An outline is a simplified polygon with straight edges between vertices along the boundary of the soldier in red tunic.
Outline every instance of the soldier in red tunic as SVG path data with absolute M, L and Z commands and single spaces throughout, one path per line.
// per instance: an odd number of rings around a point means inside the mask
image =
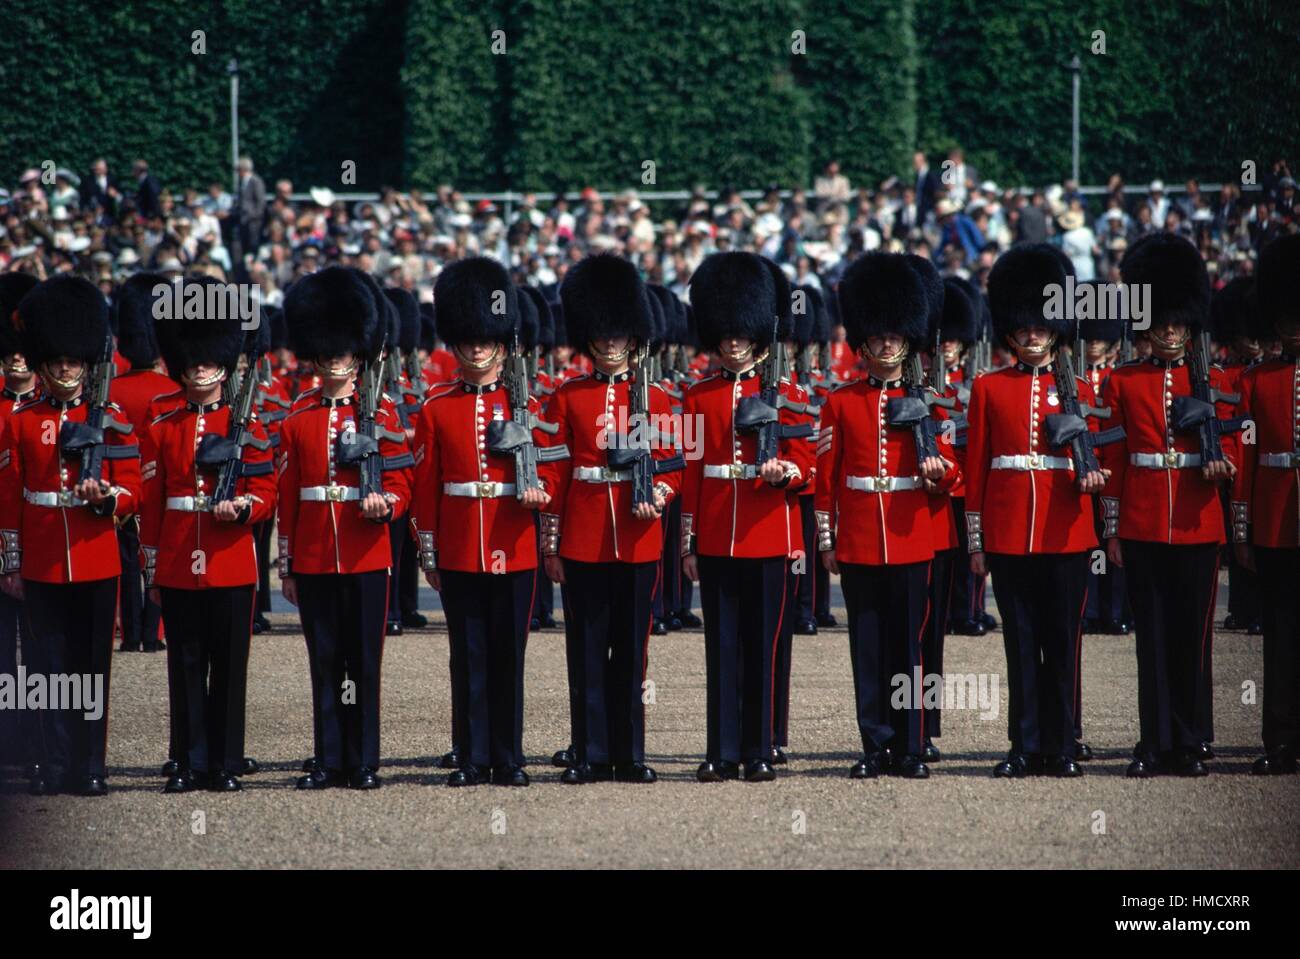
M 280 577 L 284 596 L 299 608 L 311 662 L 316 743 L 314 768 L 297 783 L 300 789 L 322 789 L 346 783 L 354 789 L 378 789 L 380 752 L 380 675 L 392 548 L 385 523 L 408 510 L 413 461 L 392 401 L 385 396 L 374 412 L 375 436 L 359 435 L 362 414 L 358 368 L 381 354 L 386 334 L 383 293 L 370 276 L 352 268 L 332 267 L 301 279 L 289 289 L 284 307 L 291 338 L 300 354 L 311 359 L 322 386 L 302 396 L 281 430 L 278 488 Z M 362 492 L 362 457 L 377 456 L 381 489 Z
M 1226 539 L 1218 486 L 1231 480 L 1236 441 L 1229 435 L 1222 437 L 1222 459 L 1204 461 L 1196 429 L 1180 430 L 1175 426 L 1179 404 L 1193 392 L 1186 345 L 1207 321 L 1210 300 L 1209 281 L 1204 262 L 1191 242 L 1171 234 L 1152 234 L 1129 249 L 1122 263 L 1123 282 L 1148 286 L 1152 356 L 1113 371 L 1106 394 L 1115 425 L 1126 429 L 1125 441 L 1107 448 L 1106 465 L 1113 470 L 1104 498 L 1108 558 L 1124 568 L 1135 621 L 1141 738 L 1127 774 L 1139 778 L 1166 772 L 1198 777 L 1208 772 L 1203 760 L 1211 757 L 1212 724 L 1210 668 L 1220 549 Z M 1210 385 L 1218 391 L 1227 388 L 1222 369 L 1209 368 Z M 1212 416 L 1230 415 L 1232 406 L 1218 402 Z
M 1047 423 L 1062 410 L 1054 350 L 1074 329 L 1068 320 L 1048 317 L 1046 288 L 1063 291 L 1069 266 L 1054 247 L 1039 244 L 1014 248 L 997 261 L 989 277 L 989 300 L 996 337 L 1019 358 L 1014 365 L 977 377 L 971 390 L 966 461 L 966 522 L 972 572 L 979 578 L 991 571 L 1003 627 L 1008 666 L 1010 754 L 995 769 L 994 776 L 1017 778 L 1041 772 L 1064 777 L 1081 776 L 1075 737 L 1077 674 L 1090 551 L 1097 546 L 1090 495 L 1100 491 L 1106 479 L 1102 469 L 1079 475 L 1069 448 L 1052 448 Z M 1093 391 L 1085 380 L 1076 378 L 1079 404 L 1095 406 Z
M 166 317 L 157 324 L 159 346 L 173 378 L 185 390 L 185 404 L 155 419 L 145 438 L 146 476 L 141 508 L 141 543 L 146 581 L 168 627 L 170 699 L 178 767 L 166 782 L 166 793 L 184 793 L 201 787 L 226 792 L 240 790 L 238 775 L 245 770 L 244 746 L 246 679 L 257 573 L 254 526 L 273 516 L 275 493 L 272 454 L 265 430 L 252 414 L 247 422 L 235 423 L 225 384 L 235 374 L 245 336 L 240 318 L 202 317 Z M 221 495 L 222 473 L 234 470 L 233 496 Z M 246 446 L 229 448 L 239 437 L 238 426 L 246 429 L 253 442 Z M 215 279 L 194 277 L 186 285 L 217 286 Z
M 751 253 L 716 253 L 705 259 L 692 278 L 690 296 L 702 346 L 720 356 L 722 371 L 689 388 L 682 408 L 685 421 L 698 423 L 699 453 L 689 458 L 683 485 L 682 542 L 684 570 L 700 587 L 704 620 L 708 691 L 707 754 L 696 775 L 704 783 L 739 778 L 743 761 L 746 781 L 770 781 L 776 776 L 771 765 L 774 657 L 782 626 L 789 556 L 797 539 L 789 499 L 813 479 L 814 463 L 807 439 L 811 432 L 811 417 L 789 406 L 798 390 L 787 382 L 771 385 L 773 403 L 758 399 L 763 386 L 756 363 L 767 349 L 779 348 L 779 328 L 791 322 L 789 284 L 779 269 Z M 747 426 L 767 412 L 760 407 L 770 407 L 776 418 L 767 434 L 776 438 L 775 455 L 759 458 L 761 430 Z
M 633 376 L 649 377 L 648 364 L 629 369 L 629 358 L 647 353 L 653 334 L 651 297 L 631 262 L 607 254 L 585 258 L 568 273 L 560 290 L 567 330 L 575 347 L 592 357 L 594 373 L 565 380 L 550 398 L 546 417 L 559 428 L 552 442 L 569 448 L 571 456 L 546 465 L 554 497 L 542 515 L 545 571 L 553 581 L 564 584 L 566 643 L 569 676 L 573 758 L 560 781 L 573 785 L 615 779 L 621 782 L 654 783 L 657 775 L 645 762 L 644 687 L 655 590 L 663 547 L 662 513 L 679 488 L 680 474 L 668 396 L 657 383 L 646 383 L 649 406 L 642 419 L 632 417 Z M 652 502 L 634 503 L 634 469 L 630 457 L 639 433 L 651 462 Z M 676 469 L 663 469 L 676 459 Z
M 33 794 L 68 791 L 90 796 L 106 795 L 105 765 L 109 680 L 120 561 L 114 524 L 134 514 L 140 495 L 139 449 L 119 406 L 95 408 L 83 389 L 92 364 L 101 357 L 110 332 L 107 305 L 99 291 L 83 278 L 61 275 L 46 281 L 23 297 L 15 314 L 24 356 L 44 380 L 44 396 L 16 407 L 7 420 L 0 458 L 0 534 L 5 544 L 2 586 L 11 597 L 25 599 L 31 651 L 30 670 L 48 677 L 74 675 L 100 689 L 103 695 L 96 711 L 68 702 L 39 713 L 39 767 L 30 787 Z M 96 440 L 106 444 L 98 474 L 81 478 L 81 454 L 63 452 Z M 103 417 L 102 434 L 86 419 Z
M 0 275 L 0 362 L 3 368 L 3 388 L 0 392 L 0 449 L 3 449 L 5 422 L 15 407 L 36 398 L 39 390 L 38 376 L 23 354 L 19 335 L 13 324 L 13 315 L 19 302 L 39 281 L 30 274 L 12 272 Z M 15 763 L 30 764 L 34 759 L 36 732 L 32 711 L 2 710 L 0 714 L 0 765 Z M 20 601 L 6 593 L 0 593 L 0 675 L 17 676 L 18 647 L 23 606 Z M 10 549 L 8 543 L 0 543 L 0 552 Z
M 439 275 L 435 289 L 440 334 L 454 352 L 461 377 L 434 389 L 417 420 L 415 498 L 412 523 L 426 580 L 441 593 L 450 639 L 454 751 L 461 766 L 449 776 L 448 786 L 461 787 L 490 782 L 506 786 L 529 786 L 522 747 L 525 650 L 537 573 L 536 535 L 532 511 L 550 502 L 550 493 L 518 476 L 513 455 L 493 451 L 494 436 L 507 424 L 518 422 L 499 370 L 522 316 L 516 293 L 502 264 L 485 257 L 472 257 L 452 263 Z M 540 412 L 536 400 L 524 395 L 530 418 Z M 525 425 L 526 440 L 535 440 L 532 424 Z
M 849 344 L 865 361 L 867 376 L 833 391 L 822 411 L 818 447 L 816 503 L 819 553 L 830 572 L 840 574 L 847 608 L 857 720 L 865 755 L 850 771 L 852 778 L 872 778 L 889 771 L 907 778 L 927 778 L 923 703 L 911 700 L 902 706 L 890 702 L 901 676 L 909 690 L 928 667 L 922 654 L 930 614 L 929 589 L 935 539 L 929 492 L 947 492 L 958 477 L 949 442 L 939 442 L 937 451 L 924 457 L 912 429 L 892 424 L 891 402 L 906 396 L 902 367 L 910 351 L 924 349 L 929 337 L 930 302 L 920 272 L 901 254 L 872 253 L 858 259 L 846 270 L 838 289 L 839 310 Z
M 1249 412 L 1255 427 L 1255 443 L 1242 443 L 1242 466 L 1234 480 L 1232 507 L 1234 543 L 1239 563 L 1259 573 L 1264 647 L 1264 690 L 1262 735 L 1265 752 L 1253 765 L 1254 774 L 1295 774 L 1300 747 L 1300 580 L 1300 235 L 1276 239 L 1262 251 L 1258 275 L 1258 340 L 1281 338 L 1282 355 L 1251 367 L 1241 378 L 1241 409 Z
M 138 273 L 129 277 L 116 292 L 111 315 L 115 323 L 118 353 L 130 363 L 130 368 L 114 377 L 111 396 L 120 406 L 142 442 L 151 424 L 150 408 L 155 397 L 175 392 L 177 384 L 160 370 L 160 355 L 155 328 L 157 321 L 153 311 L 156 287 L 167 288 L 168 280 L 160 274 Z M 122 650 L 153 652 L 165 648 L 159 640 L 160 608 L 145 595 L 140 561 L 139 514 L 118 525 L 118 536 L 123 570 L 119 599 Z

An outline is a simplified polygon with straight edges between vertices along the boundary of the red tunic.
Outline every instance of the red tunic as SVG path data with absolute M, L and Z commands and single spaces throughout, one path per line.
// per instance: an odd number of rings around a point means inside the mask
M 80 397 L 65 404 L 53 399 L 36 399 L 16 407 L 5 421 L 4 436 L 0 441 L 0 532 L 4 541 L 4 573 L 21 572 L 24 579 L 48 583 L 86 582 L 116 576 L 121 572 L 114 519 L 124 519 L 137 511 L 141 484 L 139 455 L 105 460 L 101 476 L 117 495 L 110 515 L 99 516 L 89 506 L 68 502 L 79 475 L 79 461 L 60 455 L 58 440 L 63 422 L 85 422 L 89 407 Z M 108 429 L 105 434 L 110 445 L 137 447 L 137 437 Z M 43 500 L 58 495 L 65 502 L 47 506 L 30 501 L 37 496 Z M 127 424 L 120 407 L 110 404 L 111 415 L 118 423 Z
M 1266 547 L 1295 549 L 1300 545 L 1300 431 L 1300 363 L 1293 359 L 1285 358 L 1255 365 L 1240 379 L 1242 416 L 1248 412 L 1255 424 L 1255 443 L 1240 443 L 1241 463 L 1233 488 L 1234 541 L 1245 542 L 1247 533 L 1246 523 L 1254 524 L 1249 535 L 1253 544 Z M 1289 454 L 1289 464 L 1282 460 Z
M 155 398 L 165 394 L 177 393 L 177 383 L 168 376 L 150 369 L 130 370 L 114 377 L 110 387 L 110 398 L 121 407 L 128 421 L 132 423 L 137 436 L 142 435 L 163 410 L 150 414 L 152 404 Z
M 458 381 L 442 385 L 425 401 L 416 422 L 414 450 L 416 462 L 411 524 L 427 565 L 435 554 L 438 569 L 480 573 L 505 573 L 537 568 L 536 534 L 532 511 L 521 506 L 515 494 L 484 497 L 446 492 L 443 484 L 516 483 L 513 457 L 487 452 L 484 433 L 492 419 L 512 420 L 508 394 L 500 382 L 480 388 Z
M 906 395 L 902 380 L 883 381 L 870 376 L 834 391 L 822 409 L 815 508 L 836 532 L 836 559 L 842 562 L 870 565 L 917 563 L 932 559 L 935 551 L 956 545 L 955 528 L 949 543 L 947 531 L 953 525 L 946 495 L 934 497 L 921 486 L 915 444 L 912 430 L 888 425 L 888 400 Z M 946 494 L 960 476 L 954 463 L 939 483 L 937 491 Z M 940 432 L 939 453 L 953 463 L 950 439 Z M 935 517 L 935 500 L 949 516 L 942 526 Z M 890 489 L 899 479 L 915 488 Z M 885 486 L 883 490 L 859 488 L 866 484 Z M 944 534 L 936 546 L 936 529 Z
M 391 567 L 391 548 L 387 524 L 363 518 L 358 501 L 354 497 L 359 481 L 359 468 L 336 463 L 336 444 L 341 433 L 355 429 L 354 396 L 333 400 L 316 392 L 310 400 L 304 399 L 283 425 L 278 468 L 278 520 L 281 575 L 368 572 Z M 392 469 L 382 472 L 384 493 L 393 495 L 393 519 L 402 516 L 410 505 L 410 469 Z M 376 419 L 387 431 L 402 432 L 391 400 L 385 397 Z M 410 452 L 404 437 L 402 441 L 380 440 L 380 453 L 386 457 Z M 303 499 L 333 486 L 339 499 Z
M 973 383 L 968 418 L 966 465 L 966 514 L 969 550 L 1015 555 L 1082 552 L 1097 546 L 1091 497 L 1078 491 L 1072 462 L 1061 468 L 1046 468 L 1070 459 L 1069 449 L 1051 449 L 1043 423 L 1046 416 L 1060 411 L 1053 363 L 1037 369 L 1019 363 L 978 377 Z M 1095 406 L 1091 385 L 1084 380 L 1076 378 L 1080 403 Z M 1089 428 L 1097 430 L 1097 423 L 1090 418 Z
M 756 464 L 758 434 L 734 430 L 734 411 L 740 400 L 761 390 L 757 368 L 738 375 L 727 370 L 698 382 L 687 391 L 683 404 L 684 423 L 693 430 L 698 448 L 694 454 L 687 445 L 687 466 L 682 489 L 683 530 L 693 529 L 699 555 L 741 558 L 766 558 L 791 555 L 798 540 L 792 528 L 791 512 L 786 501 L 815 479 L 815 460 L 806 438 L 785 438 L 780 443 L 780 458 L 794 463 L 799 472 L 785 488 L 774 486 L 759 478 L 732 478 L 704 475 L 715 470 Z M 779 420 L 788 426 L 811 422 L 811 416 L 782 409 Z M 782 382 L 780 393 L 799 403 L 807 398 L 799 387 Z
M 547 439 L 547 444 L 568 446 L 570 457 L 545 464 L 542 470 L 553 498 L 544 513 L 558 518 L 560 532 L 559 555 L 567 559 L 587 563 L 618 562 L 641 563 L 659 560 L 663 551 L 663 527 L 660 519 L 640 520 L 632 515 L 632 484 L 626 481 L 591 481 L 576 477 L 575 471 L 608 467 L 611 434 L 633 426 L 628 420 L 629 372 L 611 377 L 597 371 L 589 377 L 582 376 L 564 381 L 549 400 L 546 418 L 560 428 L 556 435 Z M 665 435 L 660 441 L 651 441 L 652 457 L 661 460 L 674 456 L 676 434 L 669 397 L 654 383 L 649 389 L 651 425 Z M 654 480 L 667 486 L 669 500 L 680 491 L 682 471 L 658 474 Z
M 152 424 L 144 444 L 144 487 L 141 509 L 140 547 L 146 556 L 145 566 L 154 570 L 149 585 L 181 589 L 243 586 L 257 583 L 258 571 L 252 526 L 272 518 L 276 489 L 274 473 L 241 477 L 236 484 L 237 495 L 250 496 L 250 513 L 245 523 L 217 521 L 209 510 L 190 510 L 168 501 L 212 494 L 216 481 L 216 471 L 196 469 L 195 452 L 203 434 L 225 435 L 229 428 L 230 408 L 220 401 L 201 407 L 191 402 L 163 415 Z M 244 450 L 243 461 L 248 464 L 270 464 L 272 452 L 249 447 Z M 254 419 L 250 426 L 254 438 L 266 439 L 266 430 Z

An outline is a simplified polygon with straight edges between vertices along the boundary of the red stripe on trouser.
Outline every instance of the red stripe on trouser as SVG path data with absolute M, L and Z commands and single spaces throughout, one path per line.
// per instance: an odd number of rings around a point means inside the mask
M 926 598 L 926 607 L 920 629 L 917 635 L 918 655 L 923 683 L 925 676 L 923 645 L 924 639 L 931 615 L 930 589 L 933 573 L 933 560 L 927 564 Z M 921 755 L 924 751 L 926 721 L 924 706 L 915 706 L 920 712 L 918 755 Z
M 1072 685 L 1075 692 L 1074 701 L 1074 712 L 1073 717 L 1077 725 L 1081 722 L 1080 718 L 1081 700 L 1081 689 L 1079 678 L 1081 667 L 1081 651 L 1083 630 L 1083 618 L 1086 610 L 1089 592 L 1085 578 L 1085 586 L 1083 592 L 1083 601 L 1080 608 L 1079 617 L 1079 625 L 1076 637 L 1076 651 L 1074 673 L 1072 680 Z
M 776 686 L 776 648 L 780 640 L 783 623 L 789 571 L 789 564 L 783 556 L 782 565 L 781 604 L 773 639 L 771 646 L 769 696 L 769 739 L 775 735 L 774 725 Z

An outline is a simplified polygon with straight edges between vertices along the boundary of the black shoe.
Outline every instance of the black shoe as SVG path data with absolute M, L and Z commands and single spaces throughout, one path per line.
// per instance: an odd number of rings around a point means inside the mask
M 574 747 L 571 743 L 568 747 L 553 754 L 551 761 L 552 766 L 563 768 L 567 768 L 576 764 L 576 755 Z
M 122 643 L 118 648 L 118 652 L 140 652 L 142 648 L 141 643 Z
M 529 631 L 538 631 L 541 627 L 541 623 L 540 618 L 534 617 L 530 619 Z
M 374 769 L 362 766 L 358 768 L 351 773 L 348 784 L 349 788 L 356 790 L 372 790 L 380 788 L 382 784 Z
M 177 775 L 180 770 L 179 762 L 173 759 L 170 759 L 161 766 L 161 774 L 165 777 L 169 777 Z
M 1282 747 L 1257 759 L 1252 767 L 1252 775 L 1272 775 L 1295 774 L 1298 768 L 1297 759 L 1293 751 L 1286 747 Z
M 839 625 L 834 615 L 828 613 L 816 615 L 815 619 L 816 625 L 820 628 L 835 628 Z
M 928 737 L 925 741 L 924 749 L 921 758 L 927 763 L 932 763 L 941 761 L 942 757 L 941 753 Z
M 166 647 L 162 642 L 155 640 L 151 641 L 145 641 L 142 645 L 142 651 L 146 653 L 151 653 L 165 651 Z
M 653 620 L 652 635 L 660 636 L 667 635 L 669 631 L 664 619 L 657 618 Z
M 715 763 L 706 761 L 697 768 L 697 779 L 701 782 L 708 783 L 739 779 L 740 773 L 738 764 L 725 761 Z
M 701 628 L 703 623 L 699 616 L 688 610 L 678 612 L 678 616 L 684 628 Z
M 1050 757 L 1045 764 L 1045 771 L 1047 775 L 1054 776 L 1058 778 L 1075 778 L 1083 775 L 1083 769 L 1078 764 L 1073 757 L 1066 756 Z
M 574 763 L 567 767 L 561 775 L 559 782 L 568 785 L 582 785 L 596 781 L 592 775 L 590 765 Z
M 770 762 L 773 766 L 780 765 L 788 765 L 788 757 L 780 746 L 773 746 L 771 756 Z
M 61 790 L 59 781 L 38 771 L 36 775 L 29 777 L 28 794 L 35 796 L 57 795 Z
M 1209 771 L 1201 757 L 1200 749 L 1195 748 L 1180 751 L 1175 755 L 1173 763 L 1173 771 L 1177 776 L 1196 778 L 1208 775 Z
M 907 754 L 895 763 L 895 774 L 905 779 L 928 779 L 930 774 L 928 767 L 919 755 Z
M 409 612 L 403 614 L 401 618 L 401 622 L 404 627 L 418 629 L 428 627 L 428 618 L 417 612 Z
M 1213 760 L 1216 757 L 1209 742 L 1203 740 L 1194 750 L 1196 757 L 1203 761 Z
M 987 634 L 987 629 L 982 622 L 974 620 L 966 620 L 955 622 L 949 632 L 955 635 L 970 636 L 983 636 Z
M 388 621 L 385 630 L 386 635 L 393 636 L 397 636 L 402 635 L 403 631 L 402 625 L 400 621 Z
M 177 794 L 195 791 L 198 787 L 189 771 L 179 771 L 168 778 L 163 790 L 164 794 Z
M 1247 634 L 1251 636 L 1259 636 L 1263 634 L 1262 624 L 1258 622 L 1252 622 L 1246 629 Z
M 541 628 L 548 629 L 553 629 L 558 628 L 559 625 L 553 616 L 548 615 L 540 617 L 539 621 Z
M 272 628 L 272 624 L 264 615 L 258 614 L 253 621 L 252 630 L 253 634 L 260 634 L 266 632 L 270 632 Z
M 998 620 L 987 612 L 983 612 L 974 618 L 980 621 L 985 627 L 989 631 L 999 628 L 999 624 Z
M 1104 631 L 1100 621 L 1090 618 L 1085 618 L 1082 622 L 1082 630 L 1084 634 L 1093 634 L 1100 633 Z
M 77 781 L 74 789 L 68 790 L 84 797 L 96 797 L 108 795 L 108 787 L 104 778 L 97 776 L 86 776 Z
M 1077 740 L 1074 744 L 1074 758 L 1080 761 L 1090 761 L 1095 757 L 1089 745 Z
M 746 762 L 744 768 L 744 781 L 749 782 L 768 782 L 776 779 L 775 772 L 769 762 L 760 759 Z
M 488 783 L 490 779 L 490 770 L 471 764 L 467 764 L 451 773 L 447 781 L 447 787 L 459 787 L 474 786 Z
M 346 780 L 342 773 L 337 771 L 318 768 L 317 770 L 299 779 L 296 784 L 296 788 L 302 790 L 319 790 L 337 787 L 345 784 Z
M 261 771 L 260 764 L 254 759 L 250 757 L 243 757 L 240 775 L 255 775 Z
M 235 775 L 223 770 L 212 776 L 208 783 L 208 790 L 215 792 L 236 792 L 241 790 L 241 784 L 239 780 Z
M 680 631 L 683 627 L 683 623 L 679 615 L 674 613 L 667 616 L 667 626 L 670 631 Z
M 520 766 L 500 766 L 491 769 L 490 776 L 492 784 L 501 786 L 518 787 L 526 787 L 530 785 L 530 780 L 525 770 Z
M 1246 625 L 1233 614 L 1229 613 L 1223 622 L 1221 628 L 1224 630 L 1234 631 L 1243 629 Z
M 873 779 L 878 778 L 881 772 L 878 758 L 876 754 L 868 754 L 850 769 L 849 776 L 853 779 Z
M 461 758 L 459 752 L 454 748 L 442 756 L 439 761 L 439 768 L 444 769 L 456 769 L 461 767 Z
M 632 763 L 615 765 L 615 781 L 623 783 L 650 784 L 657 782 L 657 775 L 653 769 L 643 763 Z
M 313 756 L 305 760 L 300 768 L 304 773 L 311 774 L 315 773 L 321 770 L 319 760 Z
M 1151 778 L 1162 774 L 1166 771 L 1157 756 L 1139 748 L 1135 750 L 1133 759 L 1126 771 L 1126 776 L 1130 778 Z
M 994 778 L 1025 778 L 1038 771 L 1038 764 L 1035 757 L 1021 753 L 1010 753 L 1007 758 L 996 765 L 993 774 Z
M 817 622 L 813 619 L 803 619 L 796 622 L 793 628 L 794 635 L 817 635 Z

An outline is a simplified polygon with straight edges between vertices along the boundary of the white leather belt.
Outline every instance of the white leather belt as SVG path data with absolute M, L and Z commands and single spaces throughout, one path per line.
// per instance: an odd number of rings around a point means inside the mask
M 23 490 L 24 501 L 33 505 L 48 507 L 75 507 L 86 505 L 86 501 L 80 499 L 74 496 L 71 490 L 52 492 Z
M 1129 459 L 1130 465 L 1153 469 L 1164 469 L 1201 467 L 1201 454 L 1175 453 L 1130 453 Z
M 910 490 L 922 488 L 922 480 L 915 476 L 850 476 L 845 476 L 845 486 L 850 489 L 872 493 L 879 493 Z
M 166 509 L 187 512 L 210 512 L 214 505 L 210 497 L 201 494 L 197 496 L 166 497 Z
M 505 483 L 490 481 L 481 482 L 444 482 L 443 487 L 444 494 L 453 496 L 479 498 L 497 498 L 517 495 L 517 486 L 513 483 Z
M 360 497 L 360 489 L 355 487 L 331 485 L 326 486 L 300 487 L 299 494 L 300 501 L 333 502 L 359 501 Z
M 1030 471 L 1059 469 L 1064 470 L 1073 468 L 1072 460 L 1068 457 L 1054 456 L 1039 454 L 1017 454 L 992 457 L 991 468 L 995 470 L 1007 470 Z
M 1284 452 L 1282 453 L 1263 453 L 1259 455 L 1259 465 L 1267 467 L 1288 469 L 1295 468 L 1300 468 L 1300 452 Z
M 614 482 L 631 482 L 632 474 L 630 470 L 614 470 L 607 467 L 595 466 L 597 467 L 578 467 L 574 469 L 573 476 L 578 480 L 591 483 Z
M 703 476 L 707 478 L 736 480 L 741 479 L 756 479 L 759 474 L 758 468 L 751 464 L 730 464 L 710 465 L 706 464 L 703 468 Z

